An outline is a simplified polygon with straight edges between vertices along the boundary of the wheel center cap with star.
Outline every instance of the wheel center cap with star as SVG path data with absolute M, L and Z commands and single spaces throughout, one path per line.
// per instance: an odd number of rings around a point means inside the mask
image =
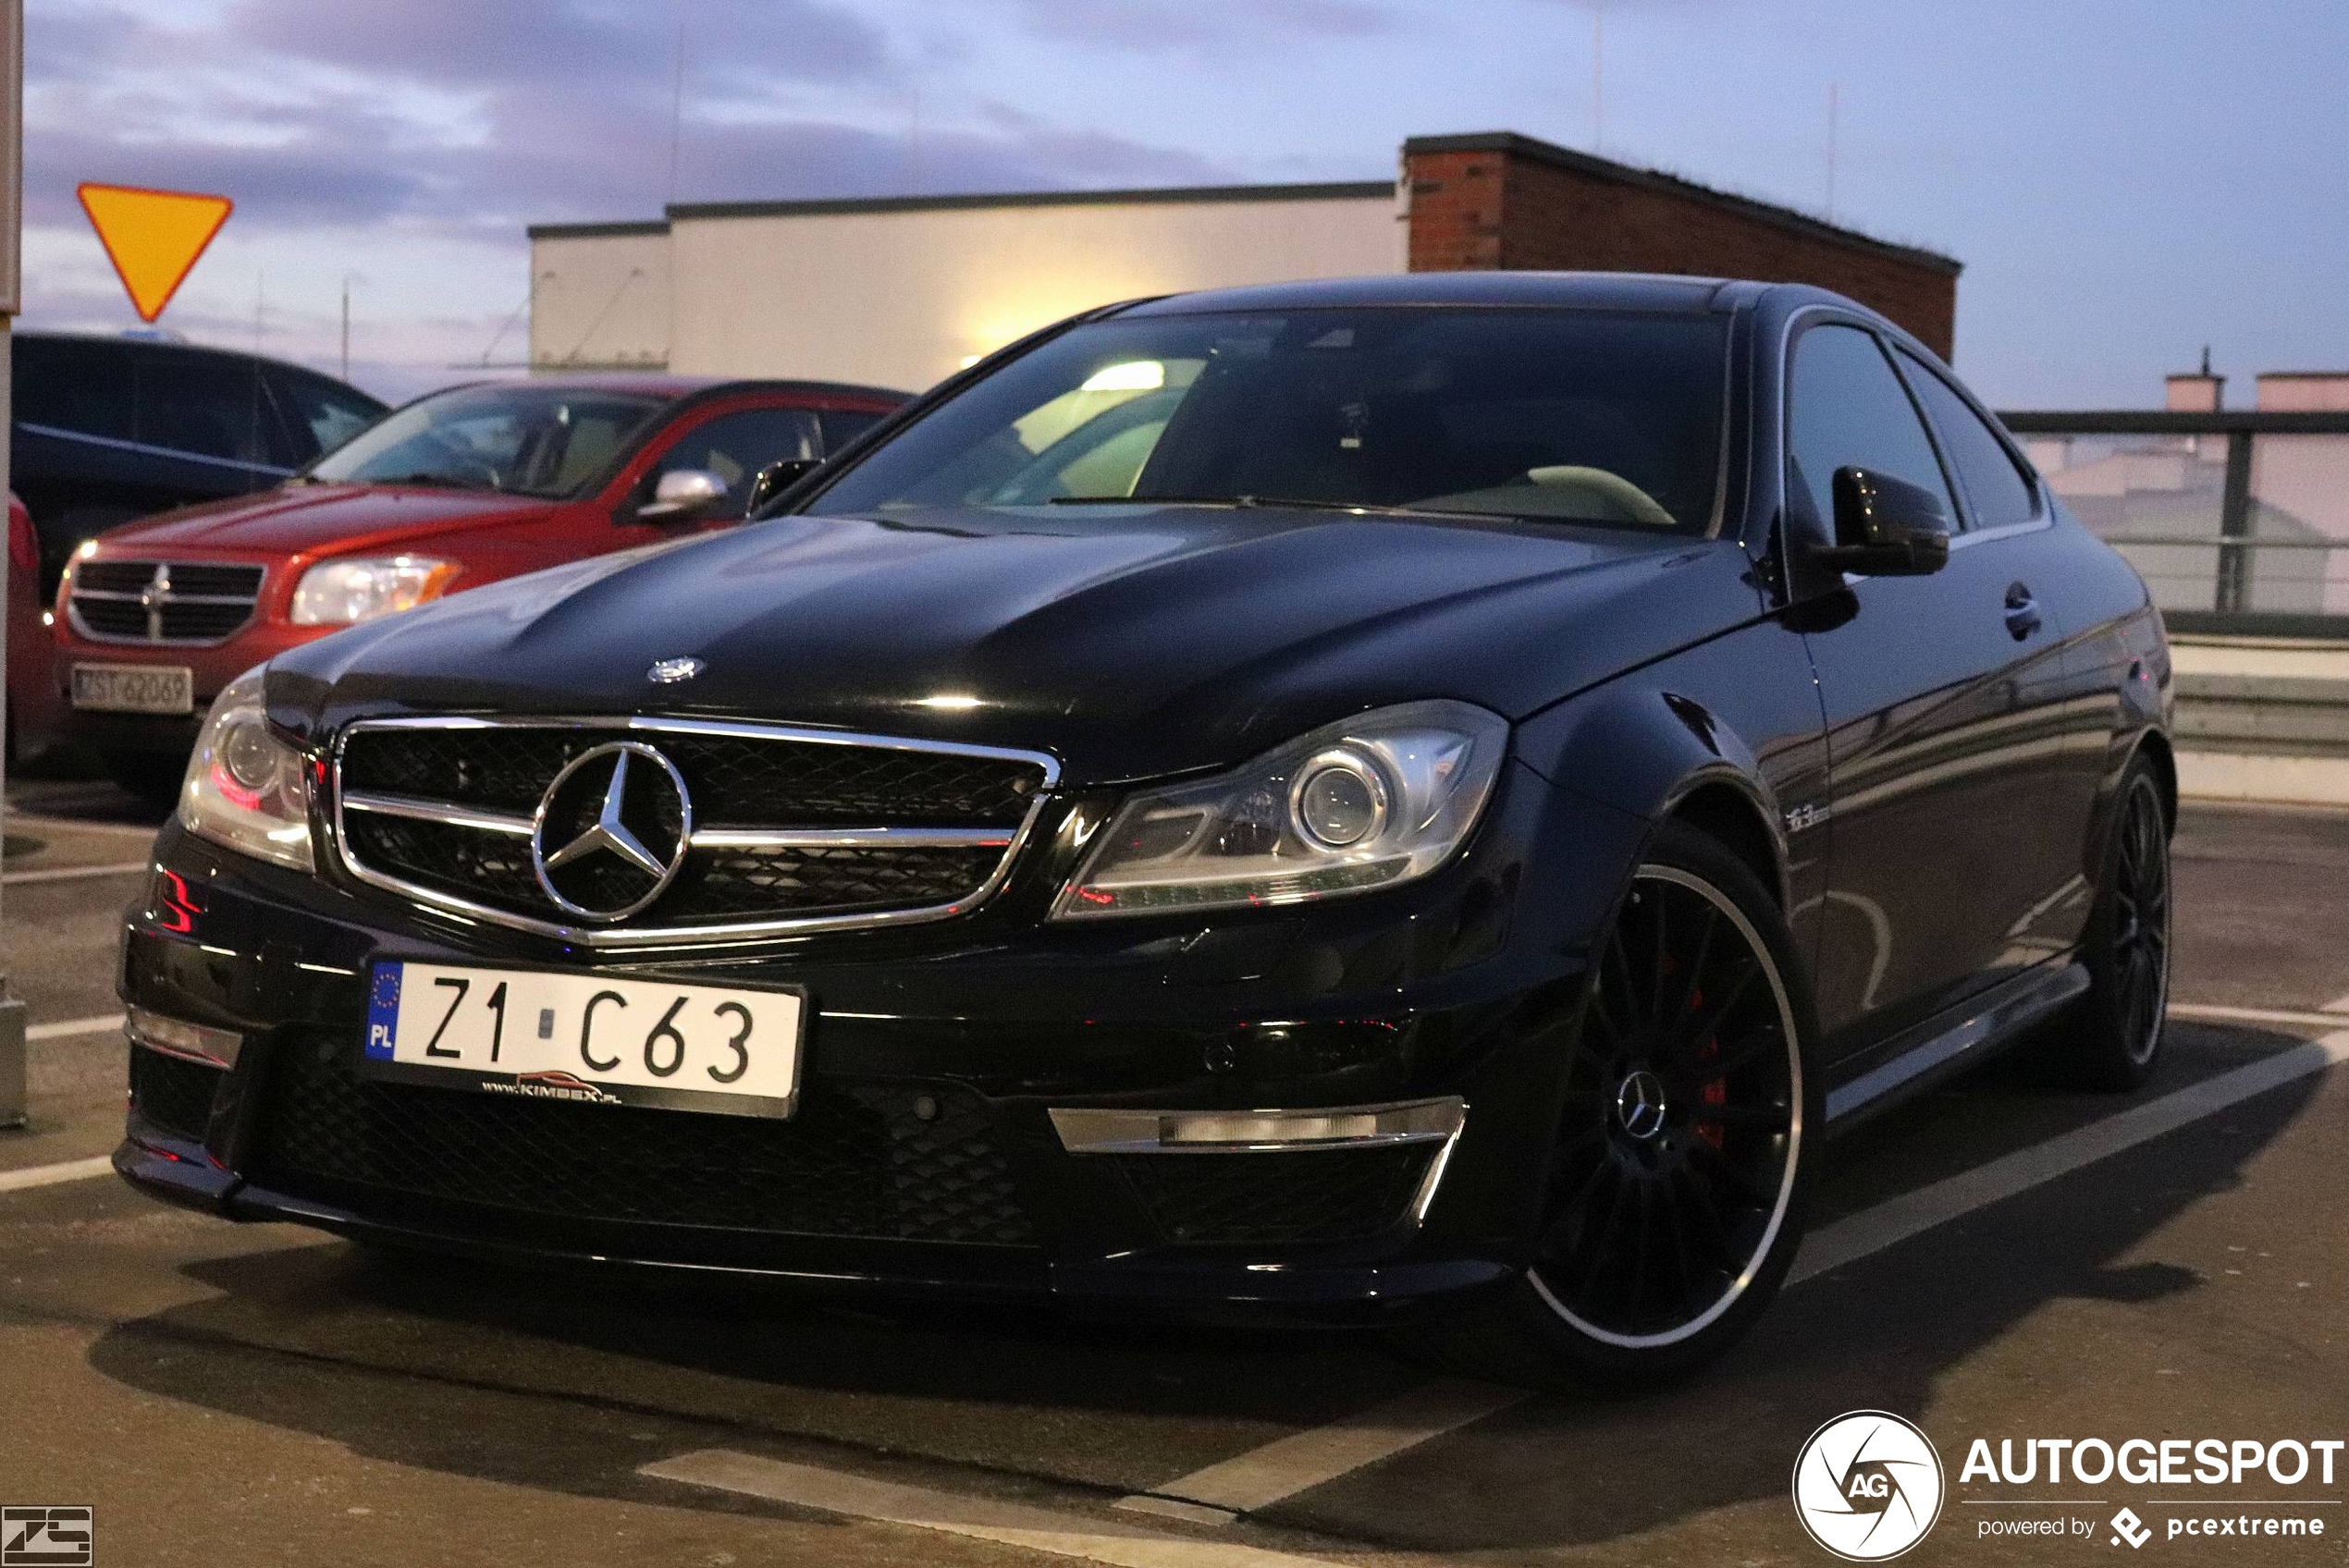
M 535 814 L 531 839 L 532 864 L 540 887 L 557 906 L 574 917 L 602 923 L 622 920 L 648 907 L 675 879 L 683 866 L 692 833 L 692 802 L 682 774 L 660 752 L 639 741 L 617 741 L 595 747 L 568 763 L 546 790 Z

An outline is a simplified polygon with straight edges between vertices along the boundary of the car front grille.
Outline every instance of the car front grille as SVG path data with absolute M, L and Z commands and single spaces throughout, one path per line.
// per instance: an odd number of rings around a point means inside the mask
M 352 874 L 424 903 L 461 910 L 515 925 L 608 943 L 686 939 L 938 917 L 967 911 L 1001 883 L 1055 774 L 1046 756 L 772 727 L 656 719 L 564 722 L 405 719 L 356 722 L 338 740 L 336 790 L 340 852 Z M 574 762 L 587 769 L 614 749 L 632 751 L 633 790 L 662 797 L 632 820 L 638 838 L 665 869 L 658 877 L 618 854 L 592 849 L 561 876 L 569 909 L 552 898 L 533 854 L 534 839 L 550 857 L 595 824 L 609 764 L 583 799 L 554 793 Z
M 364 1079 L 355 1072 L 351 1040 L 321 1033 L 289 1040 L 276 1061 L 252 1165 L 253 1180 L 293 1195 L 354 1205 L 384 1193 L 571 1219 L 838 1237 L 1028 1247 L 1037 1239 L 987 1105 L 971 1092 L 949 1085 L 808 1082 L 790 1120 L 534 1101 Z
M 1434 1151 L 1425 1144 L 1356 1150 L 1308 1150 L 1242 1154 L 1144 1154 L 1099 1157 L 1117 1170 L 1165 1243 L 1180 1244 L 1288 1244 L 1356 1239 L 1375 1234 L 1399 1224 L 1424 1178 Z
M 75 564 L 68 599 L 69 615 L 80 633 L 101 641 L 201 644 L 223 642 L 252 620 L 265 572 L 260 565 L 93 559 Z

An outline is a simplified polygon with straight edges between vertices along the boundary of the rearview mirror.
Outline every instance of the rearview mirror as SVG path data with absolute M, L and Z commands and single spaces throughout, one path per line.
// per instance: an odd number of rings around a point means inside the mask
M 1855 465 L 1837 469 L 1832 477 L 1835 545 L 1813 548 L 1812 558 L 1844 571 L 1869 576 L 1924 575 L 1940 570 L 1948 561 L 1952 521 L 1939 496 L 1915 484 Z
M 755 516 L 769 501 L 819 466 L 821 459 L 801 458 L 781 460 L 769 465 L 760 471 L 753 484 L 747 508 L 748 513 Z
M 639 519 L 677 521 L 708 514 L 728 495 L 728 484 L 716 472 L 696 469 L 673 469 L 659 475 L 651 500 L 637 509 Z

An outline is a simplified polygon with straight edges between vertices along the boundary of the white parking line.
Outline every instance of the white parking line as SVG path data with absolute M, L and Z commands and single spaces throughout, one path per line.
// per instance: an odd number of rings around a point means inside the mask
M 964 1497 L 724 1450 L 704 1450 L 644 1465 L 640 1475 L 737 1493 L 837 1514 L 932 1531 L 1127 1568 L 1303 1568 L 1328 1561 L 1175 1534 L 1028 1505 Z
M 127 1019 L 122 1012 L 33 1025 L 26 1029 L 26 1039 L 31 1042 L 117 1032 L 124 1027 Z
M 2174 1004 L 2168 1009 L 2169 1016 L 2192 1022 L 2250 1023 L 2331 1028 L 2349 1021 L 2349 1011 L 2337 1003 L 2319 1011 L 2278 1010 L 2208 1004 Z
M 1531 1390 L 1446 1378 L 1433 1382 L 1337 1422 L 1296 1433 L 1121 1501 L 1116 1507 L 1144 1512 L 1170 1512 L 1155 1505 L 1164 1501 L 1200 1505 L 1234 1515 L 1253 1512 L 1532 1398 Z
M 90 1179 L 110 1173 L 113 1168 L 109 1158 L 103 1156 L 33 1168 L 0 1171 L 0 1193 L 21 1191 Z
M 0 874 L 0 885 L 17 886 L 126 876 L 148 871 L 149 862 L 143 860 L 129 863 L 50 868 Z
M 2194 1122 L 2246 1099 L 2349 1060 L 2349 1029 L 2266 1057 L 1833 1222 L 1807 1235 L 1788 1280 L 1798 1284 L 1897 1244 L 1905 1240 Z
M 35 832 L 66 832 L 124 837 L 152 842 L 160 831 L 158 826 L 89 821 L 12 809 L 6 813 L 8 826 Z

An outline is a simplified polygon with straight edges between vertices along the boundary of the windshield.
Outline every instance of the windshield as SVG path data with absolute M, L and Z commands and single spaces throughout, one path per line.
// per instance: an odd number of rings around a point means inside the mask
M 1093 323 L 1065 332 L 943 403 L 845 474 L 806 507 L 813 514 L 903 513 L 936 507 L 995 508 L 1170 500 L 1347 505 L 1702 532 L 1712 519 L 1719 472 L 1727 338 L 1720 317 L 1531 310 L 1376 308 L 1261 313 L 1144 315 Z
M 622 393 L 537 387 L 525 384 L 461 388 L 425 398 L 385 418 L 314 464 L 306 476 L 316 481 L 427 484 L 489 489 L 541 497 L 567 496 L 601 474 L 644 424 L 665 405 L 657 398 Z

